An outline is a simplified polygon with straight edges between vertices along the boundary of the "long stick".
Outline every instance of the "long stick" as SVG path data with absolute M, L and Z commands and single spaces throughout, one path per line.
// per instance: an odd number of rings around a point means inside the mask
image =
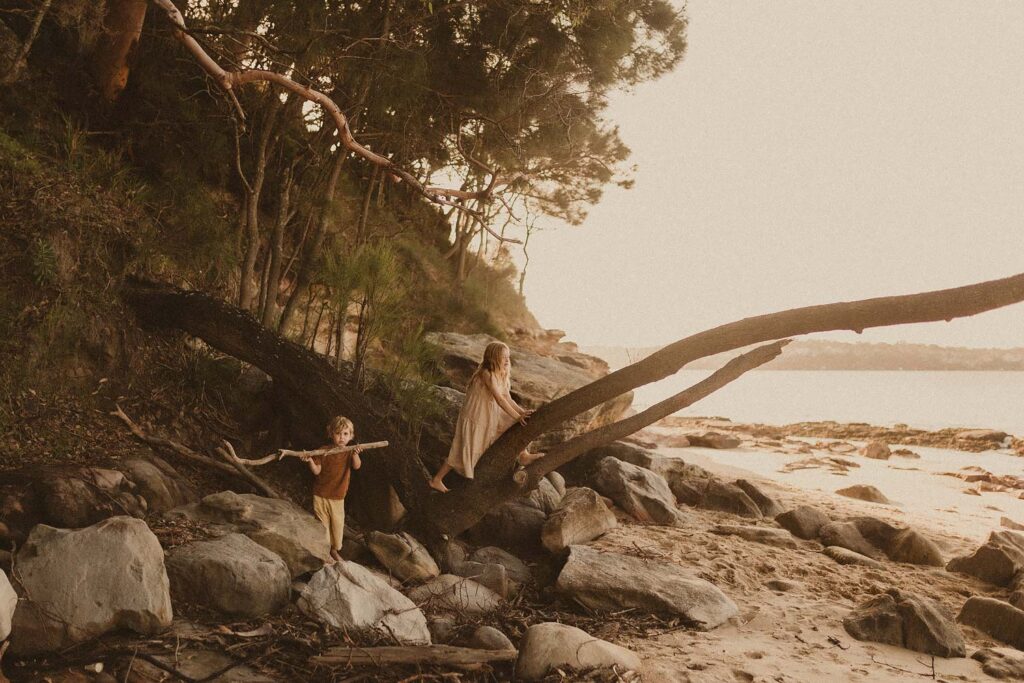
M 260 466 L 289 457 L 296 457 L 303 458 L 317 456 L 323 456 L 344 453 L 358 450 L 362 451 L 386 447 L 390 445 L 388 441 L 371 442 L 364 444 L 354 444 L 341 447 L 332 447 L 306 451 L 300 451 L 284 449 L 280 449 L 276 452 L 256 459 L 247 459 L 238 457 L 229 443 L 225 441 L 226 448 L 231 449 L 229 454 L 233 461 L 246 466 Z
M 366 664 L 381 666 L 391 664 L 441 664 L 460 668 L 473 669 L 490 662 L 513 661 L 518 655 L 517 650 L 484 650 L 443 645 L 431 645 L 429 646 L 389 646 L 358 648 L 350 647 L 334 647 L 329 649 L 325 655 L 311 657 L 309 662 L 316 664 L 357 666 Z

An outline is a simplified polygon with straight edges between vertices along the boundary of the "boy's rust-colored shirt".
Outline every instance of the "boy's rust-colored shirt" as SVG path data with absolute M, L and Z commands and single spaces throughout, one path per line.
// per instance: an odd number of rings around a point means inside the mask
M 322 498 L 337 500 L 345 498 L 349 487 L 351 475 L 351 452 L 322 456 L 314 456 L 315 460 L 321 467 L 321 472 L 316 478 L 313 488 L 313 494 Z

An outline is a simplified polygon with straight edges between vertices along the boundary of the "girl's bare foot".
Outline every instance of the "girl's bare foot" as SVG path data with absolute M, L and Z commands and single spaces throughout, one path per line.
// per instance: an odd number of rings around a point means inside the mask
M 517 458 L 518 463 L 524 466 L 528 465 L 537 460 L 544 457 L 545 453 L 541 452 L 537 453 L 532 453 L 528 451 L 523 451 Z
M 430 487 L 442 493 L 446 493 L 450 491 L 441 480 L 431 479 L 429 483 Z

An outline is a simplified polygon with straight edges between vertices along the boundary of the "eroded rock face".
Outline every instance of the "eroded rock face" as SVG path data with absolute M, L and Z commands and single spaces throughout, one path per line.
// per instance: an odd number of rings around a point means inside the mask
M 817 538 L 821 528 L 830 523 L 830 519 L 826 514 L 815 508 L 808 506 L 801 506 L 776 516 L 775 520 L 784 528 L 799 538 L 808 540 Z
M 542 529 L 541 538 L 542 543 L 549 552 L 557 553 L 572 545 L 583 544 L 600 536 L 617 526 L 615 515 L 609 510 L 598 493 L 588 488 L 582 487 L 570 489 L 562 499 L 559 506 L 547 519 Z
M 343 561 L 325 567 L 316 573 L 302 591 L 297 603 L 300 610 L 307 616 L 338 629 L 361 630 L 380 630 L 392 634 L 403 644 L 417 645 L 430 644 L 431 640 L 425 617 L 413 602 L 361 565 Z
M 18 602 L 18 598 L 5 573 L 0 570 L 0 641 L 4 640 L 10 635 L 12 622 L 15 610 Z
M 737 613 L 737 606 L 715 586 L 684 571 L 674 564 L 644 561 L 638 558 L 609 553 L 602 553 L 585 546 L 570 546 L 568 559 L 557 579 L 556 589 L 591 609 L 609 611 L 633 608 L 650 613 L 666 613 L 679 616 L 703 629 L 715 628 Z
M 229 490 L 205 496 L 200 502 L 176 508 L 167 513 L 168 518 L 180 517 L 213 525 L 210 529 L 226 533 L 241 533 L 281 557 L 289 567 L 292 577 L 321 568 L 329 557 L 329 540 L 325 527 L 310 513 L 288 501 L 268 498 L 252 494 L 237 494 Z
M 401 581 L 421 582 L 440 575 L 440 569 L 425 547 L 408 533 L 389 534 L 378 532 L 369 532 L 364 538 L 371 552 L 390 573 Z
M 884 643 L 942 657 L 965 657 L 966 646 L 960 629 L 941 605 L 922 597 L 892 589 L 888 593 L 877 596 L 860 605 L 842 620 L 844 627 L 851 636 L 860 640 Z
M 532 625 L 526 632 L 520 644 L 520 651 L 515 670 L 516 679 L 530 681 L 542 680 L 549 672 L 559 669 L 583 670 L 616 666 L 620 672 L 624 670 L 635 671 L 640 669 L 642 665 L 640 658 L 630 650 L 596 638 L 578 628 L 558 623 L 551 622 Z
M 82 530 L 63 530 L 44 525 L 37 525 L 17 554 L 18 577 L 28 599 L 21 600 L 14 614 L 12 633 L 12 653 L 25 656 L 57 650 L 122 627 L 144 634 L 158 633 L 170 625 L 172 618 L 171 599 L 163 552 L 158 540 L 143 521 L 124 516 L 109 518 Z
M 1024 649 L 1024 610 L 1019 609 L 1008 603 L 992 598 L 977 596 L 972 596 L 966 601 L 957 618 L 961 623 L 971 626 L 996 639 L 1019 649 Z
M 536 408 L 591 382 L 607 373 L 607 366 L 601 360 L 558 346 L 556 352 L 549 356 L 520 348 L 511 348 L 511 394 L 525 408 Z M 482 358 L 485 346 L 496 339 L 485 334 L 467 335 L 447 332 L 427 334 L 427 340 L 441 350 L 443 363 L 451 384 L 463 391 Z M 577 434 L 616 421 L 632 404 L 632 393 L 625 393 L 574 418 L 560 428 L 549 433 L 536 442 L 535 450 L 541 450 Z
M 684 517 L 676 506 L 676 500 L 665 479 L 647 470 L 611 457 L 607 457 L 600 462 L 593 481 L 593 488 L 601 494 L 611 498 L 620 507 L 639 521 L 670 526 L 680 525 Z
M 209 541 L 198 541 L 177 547 L 168 553 L 166 563 L 172 595 L 178 601 L 203 605 L 227 614 L 245 617 L 254 617 L 277 612 L 289 603 L 291 575 L 286 564 L 280 557 L 241 534 L 229 534 Z
M 473 580 L 449 574 L 443 574 L 409 591 L 409 598 L 418 604 L 430 603 L 435 608 L 473 615 L 483 614 L 494 611 L 501 603 L 501 596 Z

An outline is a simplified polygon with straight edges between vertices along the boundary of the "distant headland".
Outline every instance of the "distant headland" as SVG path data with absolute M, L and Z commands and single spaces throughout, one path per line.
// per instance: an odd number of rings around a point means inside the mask
M 787 346 L 783 354 L 760 369 L 765 370 L 822 370 L 869 371 L 875 370 L 902 371 L 1024 371 L 1024 347 L 1007 349 L 951 347 L 906 343 L 856 343 L 810 340 L 794 342 Z M 630 348 L 610 346 L 581 347 L 584 352 L 603 358 L 614 369 L 647 357 L 661 347 Z M 718 369 L 726 359 L 738 351 L 698 360 L 686 366 L 687 369 Z

